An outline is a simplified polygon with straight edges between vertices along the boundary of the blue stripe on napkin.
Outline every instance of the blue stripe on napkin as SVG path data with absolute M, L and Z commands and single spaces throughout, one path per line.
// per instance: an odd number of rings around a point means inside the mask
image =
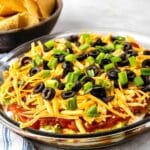
M 30 142 L 24 138 L 12 132 L 7 128 L 0 124 L 0 150 L 33 150 L 35 149 L 31 142 Z

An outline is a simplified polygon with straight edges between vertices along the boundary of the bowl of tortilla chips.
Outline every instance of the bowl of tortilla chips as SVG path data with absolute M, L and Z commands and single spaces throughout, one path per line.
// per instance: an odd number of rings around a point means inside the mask
M 0 0 L 0 53 L 5 52 L 7 52 L 11 50 L 22 43 L 23 43 L 37 37 L 50 33 L 50 32 L 56 23 L 62 9 L 62 0 L 10 0 Z

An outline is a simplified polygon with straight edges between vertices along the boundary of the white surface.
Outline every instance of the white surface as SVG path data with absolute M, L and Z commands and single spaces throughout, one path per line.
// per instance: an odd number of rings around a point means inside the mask
M 64 5 L 62 13 L 59 19 L 57 24 L 54 29 L 53 32 L 61 32 L 65 31 L 76 30 L 78 29 L 82 31 L 85 30 L 104 27 L 118 28 L 124 30 L 131 31 L 135 31 L 139 33 L 143 33 L 149 35 L 150 35 L 150 0 L 64 0 Z M 147 132 L 133 139 L 126 143 L 120 145 L 105 149 L 106 150 L 150 150 L 150 132 Z M 58 149 L 38 144 L 38 149 L 41 150 L 58 150 Z

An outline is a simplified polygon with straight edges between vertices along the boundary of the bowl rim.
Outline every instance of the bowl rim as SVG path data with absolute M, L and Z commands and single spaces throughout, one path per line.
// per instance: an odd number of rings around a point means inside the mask
M 144 125 L 147 123 L 150 123 L 150 116 L 139 121 L 123 127 L 121 128 L 111 130 L 107 131 L 100 132 L 96 132 L 85 134 L 65 134 L 53 133 L 37 130 L 36 130 L 29 128 L 22 129 L 19 127 L 19 123 L 10 118 L 0 109 L 0 122 L 3 122 L 2 119 L 6 119 L 5 120 L 7 124 L 6 125 L 11 123 L 13 125 L 19 129 L 17 130 L 21 130 L 37 136 L 49 137 L 60 138 L 82 138 L 88 138 L 97 137 L 110 136 L 115 134 L 119 134 L 125 132 L 126 132 Z M 16 52 L 20 51 L 18 50 L 26 46 L 30 46 L 31 42 L 35 42 L 39 40 L 43 40 L 45 39 L 47 40 L 53 38 L 55 39 L 60 38 L 67 37 L 70 35 L 74 34 L 78 34 L 82 33 L 82 30 L 73 31 L 63 32 L 62 32 L 45 35 L 34 39 L 23 44 L 17 47 L 9 53 L 8 54 L 8 58 L 7 56 L 2 59 L 4 61 L 0 61 L 0 65 L 4 63 L 5 62 L 10 62 L 15 52 Z M 115 34 L 122 34 L 131 35 L 133 38 L 134 36 L 134 35 L 138 37 L 145 38 L 145 40 L 150 40 L 150 36 L 133 31 L 128 31 L 120 29 L 112 28 L 99 28 L 101 29 L 94 30 L 90 30 L 89 33 L 95 32 L 98 33 L 102 33 L 103 35 L 103 32 L 109 33 L 111 32 Z M 89 31 L 84 31 L 87 32 Z
M 56 2 L 56 6 L 57 6 L 55 11 L 49 16 L 45 19 L 40 22 L 39 23 L 32 26 L 21 28 L 13 29 L 6 31 L 0 31 L 0 35 L 9 34 L 14 33 L 20 31 L 32 30 L 34 28 L 41 26 L 51 20 L 57 16 L 58 16 L 62 9 L 63 5 L 63 1 L 61 0 L 55 0 Z

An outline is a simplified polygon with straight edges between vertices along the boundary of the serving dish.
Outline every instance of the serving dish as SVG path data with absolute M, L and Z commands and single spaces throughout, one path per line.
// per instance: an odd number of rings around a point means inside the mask
M 150 118 L 148 117 L 140 121 L 125 127 L 105 132 L 94 133 L 86 134 L 73 135 L 67 134 L 64 135 L 55 133 L 51 133 L 33 130 L 28 128 L 23 130 L 18 127 L 18 123 L 15 122 L 8 117 L 7 117 L 5 113 L 1 110 L 0 114 L 0 121 L 8 127 L 17 133 L 23 136 L 36 140 L 51 144 L 51 145 L 56 146 L 63 148 L 82 149 L 88 149 L 104 147 L 115 144 L 130 137 L 143 131 L 149 128 L 150 122 L 149 124 Z M 8 68 L 12 61 L 30 48 L 31 41 L 20 46 L 8 54 L 8 56 L 3 58 L 0 62 L 0 66 L 1 72 Z M 148 40 L 149 42 L 149 37 L 138 34 L 137 34 L 130 32 L 123 32 L 112 29 L 113 30 L 104 29 L 102 30 L 92 31 L 95 32 L 105 34 L 113 31 L 113 35 L 119 35 L 123 36 L 130 35 L 136 39 L 139 43 L 143 45 L 147 48 L 150 46 Z M 55 38 L 68 37 L 69 35 L 81 33 L 79 32 L 72 32 L 63 34 L 62 33 L 51 35 L 44 36 L 34 40 L 35 41 L 42 40 L 40 41 L 44 42 L 52 38 Z
M 47 18 L 39 23 L 35 25 L 30 27 L 26 27 L 22 29 L 15 29 L 7 31 L 1 31 L 0 34 L 0 53 L 2 53 L 7 52 L 11 50 L 17 46 L 27 41 L 31 40 L 40 36 L 48 34 L 52 29 L 56 23 L 59 16 L 61 12 L 62 8 L 62 0 L 56 0 L 56 6 L 54 12 Z

